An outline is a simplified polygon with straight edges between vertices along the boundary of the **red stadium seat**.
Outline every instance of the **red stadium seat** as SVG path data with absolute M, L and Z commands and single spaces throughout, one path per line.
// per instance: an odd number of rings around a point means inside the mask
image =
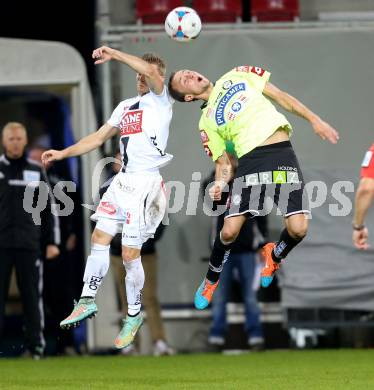
M 194 8 L 199 15 L 203 23 L 228 23 L 237 22 L 241 21 L 242 17 L 242 0 L 194 0 L 192 3 L 192 8 Z
M 183 0 L 136 0 L 136 16 L 138 23 L 149 24 L 163 24 L 167 15 L 172 9 L 176 7 L 183 6 Z
M 299 0 L 251 0 L 251 18 L 253 22 L 272 22 L 291 21 L 295 21 L 299 20 L 300 11 L 299 8 Z

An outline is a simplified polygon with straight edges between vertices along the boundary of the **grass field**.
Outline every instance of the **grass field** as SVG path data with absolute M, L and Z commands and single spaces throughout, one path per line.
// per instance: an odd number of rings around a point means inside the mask
M 193 355 L 184 355 L 160 358 L 146 357 L 124 357 L 120 356 L 64 358 L 52 358 L 36 361 L 21 359 L 0 359 L 0 389 L 74 389 L 208 389 L 269 389 L 273 390 L 286 389 L 374 389 L 374 350 L 321 350 L 319 351 L 272 351 L 232 356 L 215 354 Z

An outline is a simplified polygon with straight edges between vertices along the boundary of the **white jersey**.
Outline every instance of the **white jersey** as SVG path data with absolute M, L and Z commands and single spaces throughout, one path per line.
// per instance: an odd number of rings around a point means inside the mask
M 124 100 L 116 107 L 107 123 L 114 127 L 120 128 L 120 150 L 122 157 L 122 172 L 134 173 L 139 172 L 154 171 L 170 162 L 173 156 L 165 152 L 169 133 L 169 127 L 172 116 L 172 105 L 174 101 L 170 96 L 165 85 L 161 95 L 157 95 L 151 91 L 143 96 L 139 96 Z

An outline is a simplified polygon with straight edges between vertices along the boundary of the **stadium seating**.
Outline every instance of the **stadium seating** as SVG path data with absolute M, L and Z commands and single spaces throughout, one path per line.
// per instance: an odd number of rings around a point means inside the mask
M 136 0 L 136 17 L 138 24 L 163 24 L 167 15 L 173 8 L 184 5 L 183 0 Z
M 251 20 L 254 22 L 273 22 L 294 21 L 298 21 L 300 13 L 299 4 L 299 0 L 251 0 Z
M 195 0 L 192 2 L 192 6 L 200 16 L 203 23 L 227 23 L 240 22 L 242 18 L 242 4 L 241 0 Z

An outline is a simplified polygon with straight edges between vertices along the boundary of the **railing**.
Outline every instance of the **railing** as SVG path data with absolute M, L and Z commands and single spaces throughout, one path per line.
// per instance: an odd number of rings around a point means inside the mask
M 281 22 L 251 23 L 248 22 L 232 23 L 208 23 L 203 25 L 202 34 L 207 33 L 213 33 L 223 31 L 236 33 L 257 30 L 284 29 L 325 29 L 361 27 L 374 27 L 374 20 L 362 21 L 350 20 L 352 21 L 319 21 Z M 121 42 L 124 36 L 138 35 L 149 35 L 161 33 L 164 33 L 164 25 L 159 24 L 155 25 L 113 25 L 101 28 L 99 23 L 98 27 L 101 30 L 99 35 L 101 41 L 112 45 Z

